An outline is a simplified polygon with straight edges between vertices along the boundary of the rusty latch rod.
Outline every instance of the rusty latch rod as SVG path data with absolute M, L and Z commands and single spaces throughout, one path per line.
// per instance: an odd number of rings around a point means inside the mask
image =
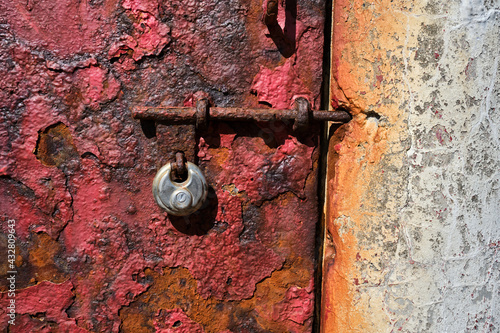
M 298 131 L 306 129 L 311 121 L 328 121 L 344 123 L 349 122 L 351 118 L 350 114 L 345 111 L 323 111 L 311 110 L 309 101 L 304 98 L 300 97 L 295 100 L 294 109 L 255 109 L 235 107 L 210 107 L 206 99 L 201 99 L 197 101 L 196 107 L 149 107 L 139 106 L 134 108 L 132 112 L 132 116 L 137 119 L 151 120 L 174 123 L 191 124 L 196 124 L 196 128 L 203 128 L 207 126 L 209 119 L 214 119 L 224 121 L 253 121 L 262 122 L 292 120 L 294 121 L 293 129 Z

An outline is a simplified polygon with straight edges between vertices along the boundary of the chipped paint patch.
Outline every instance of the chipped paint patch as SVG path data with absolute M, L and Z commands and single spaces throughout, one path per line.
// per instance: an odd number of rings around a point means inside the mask
M 45 281 L 37 285 L 23 290 L 16 291 L 16 313 L 19 317 L 18 324 L 12 327 L 14 332 L 32 332 L 36 330 L 50 330 L 58 328 L 62 330 L 74 332 L 87 332 L 77 326 L 75 319 L 69 318 L 66 311 L 73 301 L 72 283 L 68 281 L 58 284 Z M 0 303 L 3 308 L 7 308 L 7 303 L 9 300 L 6 293 L 0 293 Z M 8 318 L 4 313 L 0 320 L 0 325 L 5 328 Z
M 78 161 L 79 157 L 78 152 L 73 142 L 71 134 L 66 125 L 58 123 L 48 127 L 39 133 L 37 144 L 34 153 L 39 161 L 47 166 L 61 167 L 69 163 L 74 160 Z

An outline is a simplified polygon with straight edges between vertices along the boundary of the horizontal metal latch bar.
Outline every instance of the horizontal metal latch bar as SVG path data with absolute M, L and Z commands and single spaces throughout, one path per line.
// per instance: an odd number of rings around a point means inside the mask
M 168 122 L 192 124 L 198 124 L 209 119 L 224 121 L 253 121 L 262 122 L 292 120 L 294 121 L 305 116 L 307 118 L 306 122 L 311 121 L 328 121 L 345 123 L 351 120 L 350 114 L 345 111 L 326 111 L 310 110 L 308 101 L 306 105 L 292 109 L 256 109 L 236 107 L 215 107 L 201 106 L 201 110 L 205 107 L 206 111 L 200 110 L 200 104 L 196 107 L 152 107 L 138 106 L 133 109 L 132 116 L 137 119 L 141 119 Z M 303 111 L 300 109 L 307 109 Z

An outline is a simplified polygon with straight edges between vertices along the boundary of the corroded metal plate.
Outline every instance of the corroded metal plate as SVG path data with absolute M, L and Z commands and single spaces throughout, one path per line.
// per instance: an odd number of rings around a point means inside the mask
M 193 91 L 204 91 L 212 96 L 214 104 L 221 106 L 290 108 L 294 96 L 305 96 L 318 108 L 321 85 L 324 5 L 315 1 L 286 1 L 280 5 L 278 18 L 282 37 L 271 34 L 262 20 L 262 2 L 240 0 L 202 1 L 107 0 L 82 2 L 68 1 L 0 1 L 0 110 L 0 209 L 2 221 L 16 220 L 16 325 L 10 327 L 10 332 L 50 331 L 89 332 L 310 332 L 313 320 L 315 227 L 317 222 L 316 176 L 318 154 L 316 133 L 295 138 L 288 123 L 213 123 L 206 131 L 196 134 L 191 126 L 154 125 L 133 120 L 129 112 L 135 105 L 193 105 Z M 153 200 L 150 186 L 157 170 L 172 159 L 176 151 L 184 151 L 188 160 L 198 162 L 210 186 L 207 205 L 191 217 L 169 217 Z M 0 330 L 7 328 L 6 305 L 8 301 L 7 262 L 0 260 Z M 7 243 L 7 223 L 2 223 L 0 246 L 3 252 Z

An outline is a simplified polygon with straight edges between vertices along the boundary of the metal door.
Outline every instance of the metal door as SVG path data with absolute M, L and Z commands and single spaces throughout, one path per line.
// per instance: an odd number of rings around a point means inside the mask
M 318 129 L 313 127 L 297 138 L 289 123 L 239 123 L 211 122 L 209 128 L 200 132 L 189 126 L 136 121 L 130 115 L 135 106 L 173 106 L 192 105 L 198 95 L 205 94 L 218 106 L 289 108 L 296 96 L 306 97 L 315 109 L 319 108 L 323 65 L 324 2 L 311 0 L 279 2 L 276 25 L 265 21 L 266 2 L 244 0 L 200 1 L 160 0 L 0 1 L 0 87 L 0 210 L 2 218 L 0 272 L 0 328 L 17 332 L 311 332 L 314 319 L 315 236 L 318 219 L 317 181 L 318 159 Z M 197 163 L 204 172 L 210 187 L 207 205 L 189 217 L 171 217 L 154 203 L 150 185 L 158 168 L 171 161 L 177 151 L 183 151 L 189 161 Z M 15 325 L 11 325 L 8 308 L 15 299 Z M 13 280 L 15 297 L 9 297 Z

